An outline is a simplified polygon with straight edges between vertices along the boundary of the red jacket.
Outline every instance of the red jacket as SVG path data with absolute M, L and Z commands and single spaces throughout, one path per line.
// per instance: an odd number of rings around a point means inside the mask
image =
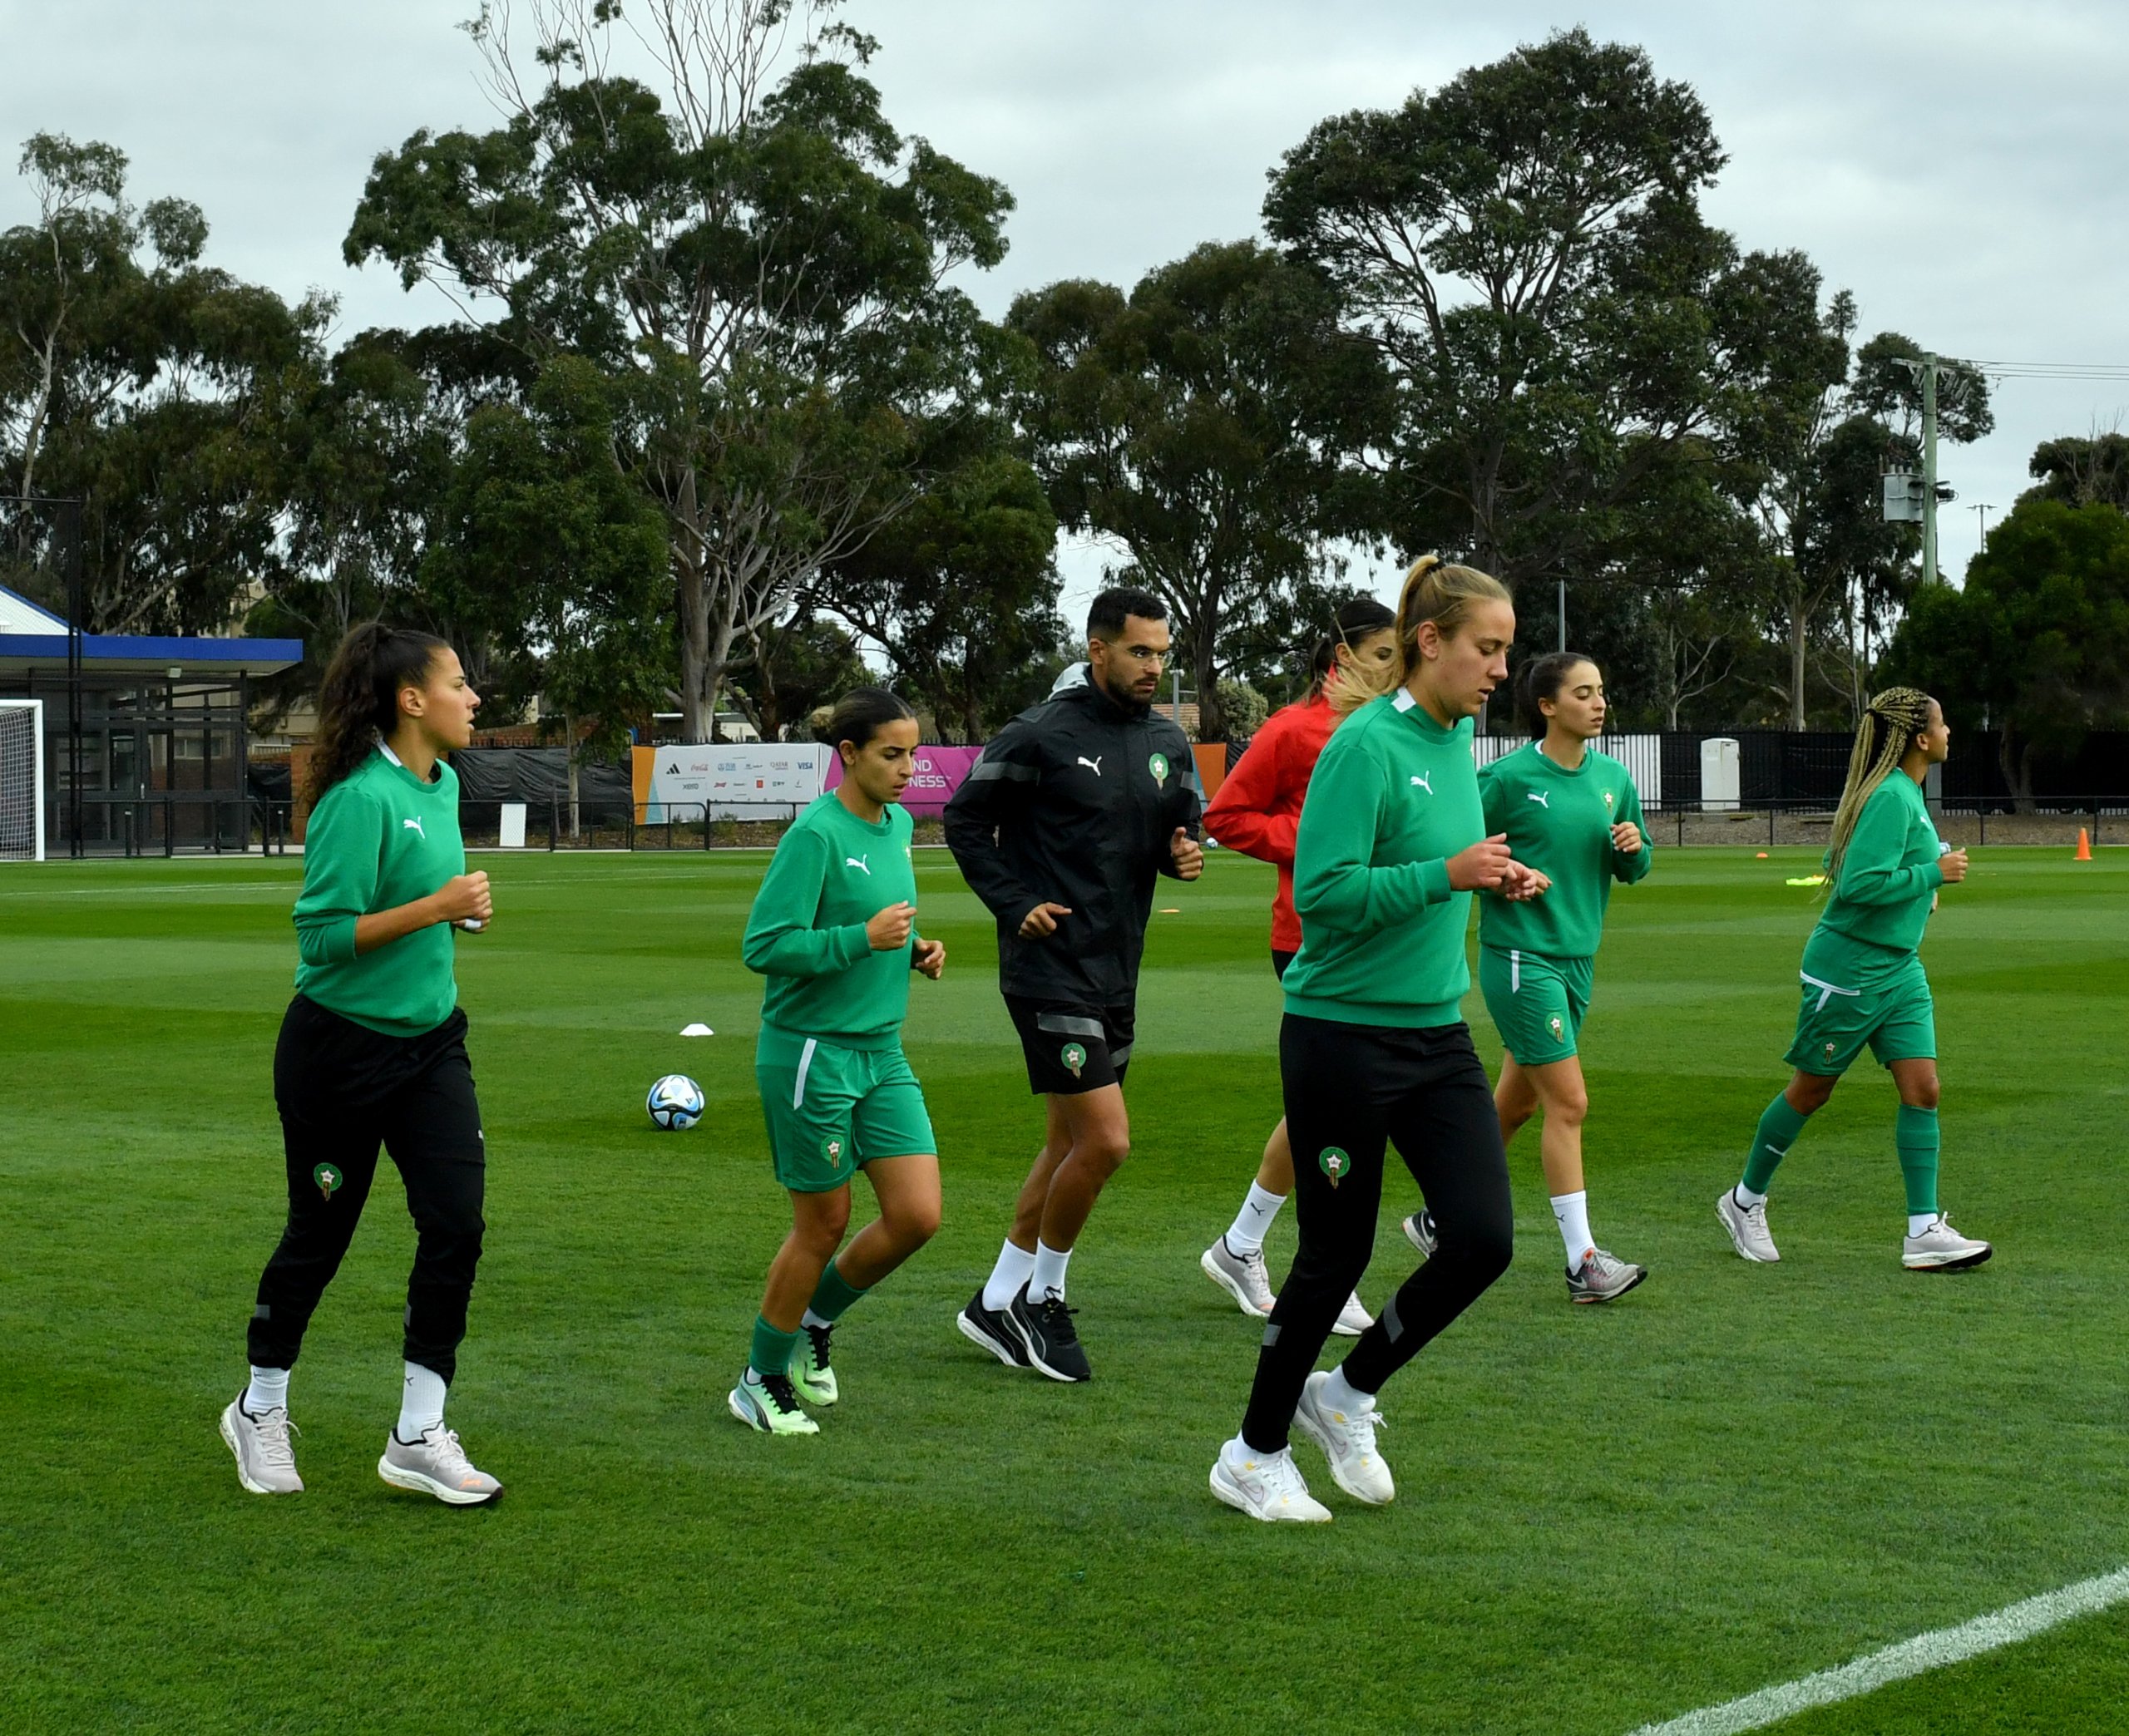
M 1340 719 L 1321 695 L 1279 710 L 1258 730 L 1203 813 L 1205 827 L 1221 846 L 1276 865 L 1278 873 L 1270 944 L 1274 951 L 1295 952 L 1302 946 L 1302 928 L 1293 905 L 1293 870 L 1298 823 L 1307 786 L 1316 762 Z

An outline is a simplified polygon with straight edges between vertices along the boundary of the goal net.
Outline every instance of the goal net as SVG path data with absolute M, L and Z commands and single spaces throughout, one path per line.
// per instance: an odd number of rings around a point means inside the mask
M 41 772 L 42 753 L 42 706 L 41 701 L 0 699 L 0 860 L 44 860 L 43 795 Z

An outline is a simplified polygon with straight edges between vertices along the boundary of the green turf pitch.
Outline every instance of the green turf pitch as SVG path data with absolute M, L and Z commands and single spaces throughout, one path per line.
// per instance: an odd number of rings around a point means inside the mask
M 412 1232 L 388 1175 L 294 1377 L 304 1496 L 269 1501 L 240 1492 L 214 1420 L 242 1378 L 244 1319 L 281 1213 L 269 1056 L 291 970 L 296 861 L 17 866 L 0 870 L 0 1729 L 91 1730 L 1198 1730 L 1618 1731 L 1736 1696 L 2129 1561 L 2122 1245 L 2129 862 L 1995 849 L 1946 900 L 1927 945 L 1944 1047 L 1944 1197 L 1961 1226 L 1998 1242 L 1994 1264 L 1964 1278 L 1904 1275 L 1889 1084 L 1866 1064 L 1840 1090 L 1781 1172 L 1772 1216 L 1786 1262 L 1756 1269 L 1731 1254 L 1712 1210 L 1781 1071 L 1810 905 L 1802 853 L 1677 852 L 1616 900 L 1585 1043 L 1596 1228 L 1653 1276 L 1618 1307 L 1570 1309 L 1530 1134 L 1516 1152 L 1518 1265 L 1385 1395 L 1398 1502 L 1370 1512 L 1336 1493 L 1312 1447 L 1297 1455 L 1338 1517 L 1329 1528 L 1257 1526 L 1213 1501 L 1205 1473 L 1242 1407 L 1257 1335 L 1195 1265 L 1237 1204 L 1277 1105 L 1267 869 L 1222 856 L 1196 887 L 1161 884 L 1130 1083 L 1136 1149 L 1082 1241 L 1071 1281 L 1097 1379 L 1072 1389 L 998 1368 L 951 1324 L 993 1257 L 1038 1127 L 995 983 L 988 925 L 942 852 L 921 855 L 924 927 L 952 948 L 946 982 L 915 984 L 909 1042 L 944 1147 L 946 1225 L 930 1250 L 851 1314 L 837 1348 L 845 1398 L 814 1440 L 766 1440 L 725 1413 L 784 1205 L 769 1176 L 750 1065 L 759 986 L 738 964 L 738 938 L 762 856 L 491 856 L 498 921 L 458 949 L 491 1155 L 488 1246 L 451 1413 L 478 1460 L 511 1488 L 495 1511 L 453 1512 L 384 1487 L 373 1468 L 397 1403 L 398 1315 Z M 2052 1695 L 2121 1714 L 2129 1630 L 2119 1612 L 1805 1722 L 1809 1731 L 1956 1728 L 1933 1694 L 1970 1695 L 1993 1731 L 2060 1729 Z M 678 1068 L 706 1087 L 704 1125 L 660 1136 L 641 1108 L 650 1081 Z M 1364 1295 L 1375 1304 L 1410 1264 L 1389 1213 Z M 1272 1232 L 1275 1277 L 1293 1247 L 1290 1217 Z

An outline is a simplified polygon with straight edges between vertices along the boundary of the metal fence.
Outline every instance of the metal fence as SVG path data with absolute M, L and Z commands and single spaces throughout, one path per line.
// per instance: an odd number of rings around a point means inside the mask
M 82 792 L 78 800 L 82 818 L 84 853 L 91 856 L 174 856 L 179 854 L 284 853 L 290 837 L 291 804 L 230 792 L 177 790 L 118 795 Z M 57 836 L 47 840 L 52 854 L 67 840 Z M 52 816 L 47 829 L 57 832 L 61 816 Z
M 1994 800 L 1953 798 L 1934 806 L 1939 836 L 1954 846 L 2021 845 L 2075 846 L 2082 833 L 2092 844 L 2129 844 L 2129 810 L 2113 800 L 2097 798 L 2050 801 L 2025 813 L 2009 811 Z M 1761 801 L 1725 811 L 1692 806 L 1644 808 L 1645 827 L 1657 846 L 1825 846 L 1830 838 L 1835 804 L 1815 799 L 1791 801 Z

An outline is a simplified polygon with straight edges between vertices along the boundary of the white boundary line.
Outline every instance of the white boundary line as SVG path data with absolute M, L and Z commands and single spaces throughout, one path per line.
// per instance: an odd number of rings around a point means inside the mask
M 2129 1600 L 2129 1567 L 2028 1599 L 1952 1627 L 1931 1630 L 1838 1667 L 1636 1730 L 1632 1736 L 1729 1736 L 1763 1728 L 1804 1711 L 1857 1698 L 1888 1684 L 1935 1670 L 1987 1652 L 2026 1640 L 2059 1625 Z

